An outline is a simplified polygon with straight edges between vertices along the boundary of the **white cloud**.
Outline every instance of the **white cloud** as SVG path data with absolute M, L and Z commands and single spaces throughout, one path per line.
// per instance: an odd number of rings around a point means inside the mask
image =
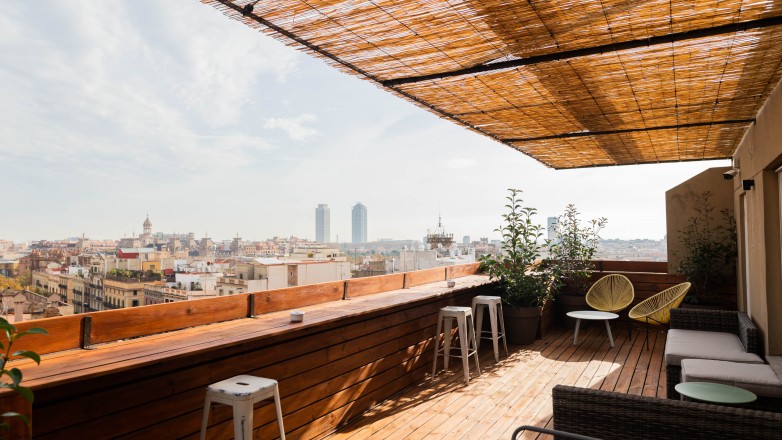
M 290 118 L 268 118 L 264 120 L 263 128 L 271 130 L 279 129 L 285 132 L 290 139 L 299 141 L 308 139 L 314 136 L 318 133 L 315 129 L 305 126 L 306 123 L 315 122 L 318 120 L 313 114 L 305 113 L 298 116 Z
M 462 170 L 467 169 L 473 167 L 476 163 L 475 159 L 461 158 L 455 158 L 448 161 L 447 165 L 449 169 L 458 170 Z

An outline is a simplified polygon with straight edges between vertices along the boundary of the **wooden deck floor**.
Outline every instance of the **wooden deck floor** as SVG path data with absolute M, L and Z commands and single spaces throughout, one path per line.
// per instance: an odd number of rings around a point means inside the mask
M 509 346 L 510 356 L 501 355 L 499 363 L 495 363 L 490 341 L 481 344 L 481 375 L 476 377 L 473 365 L 469 385 L 465 385 L 460 360 L 453 361 L 448 371 L 439 370 L 434 380 L 428 377 L 394 398 L 382 403 L 330 436 L 330 440 L 341 439 L 510 439 L 514 429 L 522 424 L 552 428 L 551 389 L 558 383 L 633 394 L 664 397 L 666 387 L 663 358 L 665 335 L 657 333 L 650 334 L 650 350 L 646 350 L 642 333 L 635 331 L 631 340 L 626 327 L 613 329 L 617 346 L 611 349 L 602 321 L 582 330 L 577 347 L 572 345 L 572 330 L 558 329 L 530 346 Z

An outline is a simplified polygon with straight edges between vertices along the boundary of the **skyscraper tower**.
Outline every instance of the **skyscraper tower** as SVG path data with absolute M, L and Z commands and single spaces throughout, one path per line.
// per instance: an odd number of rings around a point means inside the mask
M 322 243 L 326 243 L 330 242 L 330 210 L 327 204 L 318 204 L 316 211 L 316 241 Z
M 352 243 L 367 243 L 367 207 L 360 202 L 352 207 Z

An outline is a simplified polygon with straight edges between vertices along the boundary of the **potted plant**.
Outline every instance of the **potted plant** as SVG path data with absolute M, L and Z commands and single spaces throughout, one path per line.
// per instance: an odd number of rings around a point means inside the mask
M 589 287 L 594 269 L 594 259 L 600 238 L 599 233 L 606 225 L 608 219 L 602 218 L 594 219 L 584 222 L 579 217 L 579 213 L 574 204 L 568 204 L 563 214 L 559 216 L 556 223 L 552 225 L 554 238 L 548 242 L 548 258 L 545 263 L 550 268 L 557 278 L 558 293 L 557 301 L 561 316 L 565 317 L 565 324 L 571 328 L 575 326 L 575 320 L 571 318 L 566 318 L 566 313 L 571 311 L 588 309 L 585 298 L 586 293 Z
M 686 226 L 679 233 L 679 239 L 684 250 L 678 269 L 678 273 L 685 275 L 692 284 L 692 288 L 686 299 L 690 304 L 725 305 L 719 301 L 720 291 L 735 287 L 736 263 L 738 253 L 736 223 L 735 218 L 729 209 L 720 210 L 721 219 L 715 219 L 713 205 L 711 201 L 713 194 L 709 191 L 705 191 L 701 195 L 694 210 L 696 214 L 688 219 Z M 730 293 L 735 297 L 735 291 Z
M 502 298 L 506 335 L 509 342 L 520 345 L 532 343 L 535 339 L 542 306 L 552 296 L 552 273 L 541 266 L 539 261 L 543 244 L 541 240 L 543 236 L 542 227 L 533 223 L 532 218 L 537 212 L 534 208 L 522 206 L 523 201 L 520 197 L 521 190 L 509 189 L 508 203 L 508 213 L 501 215 L 505 223 L 495 231 L 502 233 L 502 250 L 499 256 L 488 255 L 481 258 L 481 267 L 493 279 L 497 281 L 498 294 Z
M 26 331 L 18 331 L 17 327 L 9 323 L 5 318 L 0 318 L 0 334 L 4 334 L 4 338 L 0 338 L 0 373 L 0 388 L 10 389 L 22 396 L 31 406 L 34 398 L 32 390 L 21 385 L 23 374 L 18 368 L 9 367 L 9 360 L 21 358 L 28 358 L 40 365 L 41 358 L 35 351 L 26 350 L 13 351 L 12 347 L 15 341 L 24 336 L 30 334 L 47 335 L 46 329 L 38 328 L 31 328 Z M 17 430 L 12 430 L 12 421 L 14 419 L 20 420 L 29 427 L 31 421 L 24 413 L 28 411 L 20 407 L 20 411 L 6 411 L 0 415 L 0 439 L 4 438 L 7 431 L 11 430 L 10 438 L 20 435 L 20 427 L 16 426 Z

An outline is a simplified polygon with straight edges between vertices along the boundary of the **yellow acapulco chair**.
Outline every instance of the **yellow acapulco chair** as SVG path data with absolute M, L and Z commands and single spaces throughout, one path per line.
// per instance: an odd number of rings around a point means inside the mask
M 611 274 L 601 278 L 591 286 L 586 295 L 586 301 L 589 306 L 598 311 L 611 312 L 617 312 L 623 310 L 631 304 L 634 298 L 634 288 L 631 282 L 626 276 L 619 274 Z
M 632 319 L 645 323 L 646 331 L 645 342 L 649 350 L 648 340 L 649 322 L 662 325 L 668 324 L 670 320 L 670 310 L 679 307 L 691 286 L 691 282 L 685 282 L 666 289 L 654 295 L 639 303 L 630 310 L 628 316 Z

